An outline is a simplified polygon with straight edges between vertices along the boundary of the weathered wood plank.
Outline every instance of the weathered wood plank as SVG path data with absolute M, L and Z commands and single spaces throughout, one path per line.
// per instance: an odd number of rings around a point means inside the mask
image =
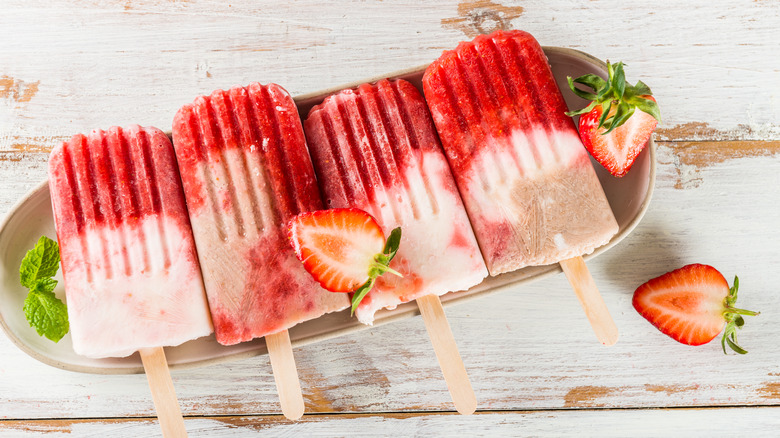
M 186 418 L 185 423 L 189 437 L 238 437 L 264 435 L 277 436 L 402 437 L 433 436 L 462 436 L 467 430 L 470 437 L 509 437 L 524 436 L 547 437 L 573 436 L 582 437 L 647 437 L 670 436 L 703 437 L 749 434 L 758 437 L 770 437 L 775 435 L 780 423 L 778 408 L 760 408 L 631 410 L 569 410 L 478 413 L 472 416 L 450 414 L 354 415 L 333 415 L 307 416 L 295 423 L 276 416 L 233 416 L 213 418 Z M 0 437 L 26 438 L 30 437 L 111 436 L 116 438 L 146 436 L 159 436 L 159 425 L 152 419 L 108 419 L 104 420 L 36 420 L 0 421 Z
M 778 92 L 780 88 L 774 54 L 778 48 L 772 32 L 780 25 L 780 19 L 772 2 L 737 1 L 716 3 L 701 0 L 660 8 L 651 3 L 626 5 L 618 0 L 600 0 L 577 6 L 567 2 L 465 0 L 461 2 L 393 2 L 330 3 L 325 10 L 316 0 L 292 3 L 233 2 L 224 4 L 198 1 L 94 2 L 89 5 L 64 0 L 57 2 L 6 2 L 0 21 L 0 41 L 14 42 L 3 46 L 0 68 L 0 150 L 42 150 L 73 133 L 116 124 L 140 123 L 169 128 L 176 109 L 199 94 L 255 80 L 279 82 L 296 95 L 432 61 L 444 49 L 454 47 L 458 41 L 499 28 L 521 28 L 534 33 L 543 44 L 577 48 L 601 58 L 626 61 L 631 82 L 641 78 L 652 86 L 660 102 L 664 119 L 658 136 L 665 140 L 780 139 Z M 607 31 L 591 32 L 593 22 L 610 22 Z
M 733 166 L 740 160 L 750 160 L 754 164 L 773 167 L 777 167 L 777 159 L 780 154 L 780 141 L 746 141 L 732 140 L 730 141 L 706 141 L 692 142 L 688 141 L 670 142 L 657 142 L 659 166 L 659 178 L 662 184 L 673 182 L 676 189 L 694 188 L 703 183 L 701 172 L 710 167 L 721 164 L 728 166 Z M 757 178 L 746 178 L 750 175 L 740 175 L 744 179 L 754 179 L 745 181 L 749 184 L 759 182 L 759 194 L 764 182 Z
M 23 196 L 47 178 L 47 170 L 48 154 L 40 153 L 34 153 L 0 152 L 0 218 L 4 218 L 11 207 L 21 200 Z

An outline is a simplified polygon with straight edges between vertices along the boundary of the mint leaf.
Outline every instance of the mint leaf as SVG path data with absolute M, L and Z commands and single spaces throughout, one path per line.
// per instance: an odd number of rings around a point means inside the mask
M 57 343 L 69 331 L 69 325 L 66 305 L 50 291 L 44 291 L 34 290 L 29 293 L 24 302 L 23 310 L 28 321 L 38 334 L 47 338 Z
M 60 253 L 57 242 L 43 235 L 33 249 L 27 252 L 21 263 L 20 270 L 20 283 L 30 290 L 24 302 L 23 308 L 27 321 L 36 331 L 40 335 L 57 343 L 69 330 L 69 324 L 67 312 L 67 307 L 53 292 L 58 282 L 54 278 L 59 268 Z
M 30 290 L 32 292 L 53 292 L 55 288 L 58 283 L 58 281 L 51 278 L 44 278 L 37 281 Z
M 45 236 L 41 236 L 34 248 L 26 253 L 26 255 L 22 261 L 20 269 L 20 283 L 27 288 L 32 289 L 38 280 L 56 275 L 59 268 L 59 250 L 57 242 Z

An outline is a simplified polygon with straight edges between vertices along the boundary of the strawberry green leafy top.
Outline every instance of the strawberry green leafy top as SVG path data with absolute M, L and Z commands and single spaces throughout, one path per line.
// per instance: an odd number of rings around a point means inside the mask
M 741 329 L 745 322 L 742 315 L 755 316 L 759 314 L 759 312 L 741 309 L 733 307 L 737 299 L 737 295 L 739 284 L 739 278 L 735 276 L 733 284 L 727 296 L 724 300 L 724 305 L 723 316 L 727 323 L 721 342 L 724 354 L 727 354 L 726 345 L 739 354 L 745 354 L 748 352 L 738 345 L 737 338 L 737 329 Z
M 601 135 L 606 135 L 626 122 L 634 113 L 637 108 L 652 116 L 657 120 L 661 120 L 660 111 L 656 102 L 649 97 L 652 93 L 649 87 L 640 80 L 636 85 L 631 85 L 626 82 L 623 63 L 619 62 L 613 65 L 607 62 L 608 77 L 607 81 L 594 74 L 587 74 L 574 79 L 567 77 L 569 86 L 576 95 L 591 102 L 588 106 L 580 110 L 567 112 L 566 115 L 571 117 L 588 113 L 596 106 L 601 106 L 602 113 L 598 127 L 607 129 Z M 582 84 L 593 89 L 593 93 L 576 88 L 575 83 Z

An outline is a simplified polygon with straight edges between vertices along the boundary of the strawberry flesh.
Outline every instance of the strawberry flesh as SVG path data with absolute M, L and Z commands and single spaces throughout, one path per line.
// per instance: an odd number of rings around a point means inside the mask
M 721 273 L 711 266 L 700 264 L 691 264 L 652 279 L 637 288 L 633 297 L 633 305 L 637 312 L 662 332 L 679 342 L 688 345 L 702 345 L 711 341 L 727 326 L 723 341 L 724 349 L 727 342 L 736 352 L 745 353 L 736 343 L 735 328 L 740 328 L 743 322 L 741 315 L 754 315 L 758 313 L 730 307 L 736 299 L 737 279 L 734 287 L 730 288 L 728 282 Z
M 374 218 L 364 211 L 356 209 L 331 209 L 300 214 L 291 221 L 288 234 L 297 256 L 303 263 L 306 270 L 326 289 L 333 292 L 351 292 L 358 288 L 369 280 L 370 270 L 376 255 L 382 252 L 385 242 L 384 234 Z
M 606 128 L 599 128 L 599 121 L 602 115 L 601 106 L 596 106 L 588 113 L 580 116 L 578 129 L 584 146 L 595 159 L 613 175 L 617 177 L 622 177 L 629 171 L 638 155 L 643 150 L 656 127 L 658 122 L 654 117 L 642 111 L 635 111 L 631 117 L 623 124 L 616 128 L 612 132 L 605 134 Z

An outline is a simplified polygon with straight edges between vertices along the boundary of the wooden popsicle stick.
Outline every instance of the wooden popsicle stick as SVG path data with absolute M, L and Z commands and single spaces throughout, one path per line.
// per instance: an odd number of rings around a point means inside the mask
M 265 336 L 274 377 L 278 393 L 283 414 L 290 420 L 296 420 L 301 418 L 305 408 L 290 339 L 287 329 L 283 331 Z
M 152 395 L 159 422 L 161 427 L 163 436 L 169 438 L 188 437 L 179 404 L 177 399 L 163 347 L 154 347 L 139 350 Z
M 456 344 L 439 297 L 435 295 L 426 295 L 416 300 L 431 341 L 446 383 L 455 407 L 460 414 L 469 415 L 475 412 L 477 403 L 470 381 Z
M 561 261 L 560 264 L 567 278 L 572 286 L 599 341 L 604 345 L 611 346 L 617 342 L 619 335 L 618 330 L 600 293 L 582 257 L 578 256 L 567 260 Z

